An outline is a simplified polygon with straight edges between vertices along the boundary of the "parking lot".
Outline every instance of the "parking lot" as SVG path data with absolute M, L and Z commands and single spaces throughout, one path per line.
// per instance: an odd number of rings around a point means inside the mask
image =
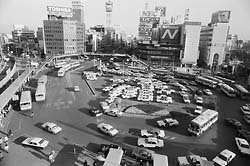
M 146 117 L 133 115 L 129 116 L 123 116 L 119 118 L 105 115 L 98 117 L 93 117 L 89 115 L 88 110 L 91 107 L 96 107 L 100 109 L 100 101 L 104 101 L 108 96 L 101 91 L 104 87 L 110 85 L 109 77 L 97 77 L 96 81 L 88 81 L 96 93 L 93 95 L 87 84 L 82 78 L 82 71 L 92 66 L 93 62 L 86 62 L 83 68 L 74 71 L 70 71 L 62 78 L 58 78 L 55 71 L 48 69 L 44 70 L 44 74 L 48 74 L 47 95 L 46 102 L 38 103 L 33 101 L 34 118 L 30 118 L 30 112 L 15 112 L 7 128 L 14 130 L 13 144 L 11 142 L 9 155 L 6 155 L 6 159 L 2 161 L 3 165 L 10 166 L 19 164 L 27 166 L 42 165 L 49 165 L 47 156 L 51 150 L 55 150 L 57 155 L 54 165 L 76 165 L 77 162 L 82 163 L 74 155 L 74 149 L 81 146 L 85 146 L 90 150 L 96 152 L 100 143 L 113 143 L 129 149 L 137 147 L 137 140 L 140 136 L 140 129 L 156 127 L 156 121 L 164 118 L 164 116 Z M 236 130 L 230 126 L 226 126 L 223 122 L 223 118 L 232 117 L 237 119 L 244 125 L 246 129 L 250 130 L 250 127 L 243 121 L 241 113 L 238 108 L 247 102 L 236 98 L 230 98 L 226 96 L 219 90 L 212 90 L 214 96 L 210 98 L 204 95 L 204 102 L 216 99 L 216 108 L 219 113 L 219 121 L 203 135 L 199 137 L 192 137 L 188 135 L 187 128 L 188 124 L 194 117 L 190 115 L 190 110 L 194 109 L 195 105 L 190 91 L 191 104 L 185 104 L 178 93 L 173 94 L 173 104 L 167 104 L 157 103 L 153 101 L 147 102 L 125 99 L 126 103 L 130 102 L 136 105 L 149 105 L 154 104 L 162 107 L 173 113 L 175 118 L 179 121 L 179 126 L 165 129 L 164 148 L 155 149 L 156 153 L 167 155 L 169 158 L 169 165 L 174 166 L 177 157 L 191 154 L 195 154 L 206 157 L 211 160 L 221 151 L 226 148 L 236 153 L 236 157 L 231 165 L 248 165 L 250 159 L 241 155 L 236 147 L 234 138 L 236 135 Z M 47 149 L 40 151 L 27 147 L 23 147 L 20 143 L 21 137 L 38 136 L 46 139 L 50 141 L 49 147 Z M 53 121 L 63 128 L 62 132 L 57 135 L 53 135 L 41 130 L 40 124 L 47 121 Z M 111 137 L 104 135 L 96 129 L 98 124 L 104 122 L 110 124 L 116 128 L 119 132 L 117 136 Z M 72 87 L 78 85 L 81 92 L 76 92 L 72 91 Z M 199 88 L 204 89 L 205 87 L 198 85 Z M 172 87 L 177 91 L 179 89 Z

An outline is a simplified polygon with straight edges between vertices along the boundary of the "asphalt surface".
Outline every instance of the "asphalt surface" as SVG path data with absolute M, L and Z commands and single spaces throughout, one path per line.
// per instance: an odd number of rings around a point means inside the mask
M 56 151 L 56 155 L 55 162 L 51 165 L 60 166 L 72 166 L 82 162 L 76 158 L 80 146 L 85 146 L 92 151 L 96 151 L 100 143 L 112 143 L 120 145 L 127 148 L 132 148 L 136 147 L 137 139 L 139 136 L 140 129 L 155 127 L 155 121 L 158 119 L 151 119 L 128 117 L 117 118 L 104 115 L 100 117 L 91 117 L 88 113 L 88 108 L 94 106 L 99 108 L 99 102 L 105 99 L 105 96 L 101 93 L 101 89 L 107 84 L 107 78 L 98 78 L 98 80 L 90 83 L 96 92 L 96 96 L 92 94 L 85 81 L 82 80 L 81 73 L 82 70 L 93 64 L 89 63 L 82 68 L 76 71 L 70 71 L 62 78 L 58 78 L 55 71 L 48 69 L 44 70 L 39 74 L 46 73 L 48 77 L 46 102 L 33 102 L 34 117 L 30 118 L 31 111 L 23 112 L 15 111 L 12 116 L 7 128 L 13 130 L 14 135 L 11 139 L 9 153 L 5 153 L 5 158 L 0 163 L 1 166 L 44 166 L 49 165 L 48 156 L 52 150 Z M 210 161 L 221 151 L 226 148 L 236 153 L 236 158 L 230 165 L 234 165 L 245 166 L 249 165 L 250 157 L 243 157 L 239 152 L 235 144 L 234 138 L 236 130 L 223 124 L 223 119 L 227 117 L 233 117 L 239 120 L 250 130 L 250 127 L 243 121 L 239 107 L 247 102 L 234 98 L 228 98 L 218 90 L 214 91 L 217 96 L 217 102 L 219 114 L 219 121 L 213 127 L 200 137 L 189 137 L 186 129 L 188 121 L 192 118 L 181 113 L 176 116 L 180 122 L 180 126 L 165 130 L 166 136 L 164 139 L 165 147 L 161 149 L 155 149 L 157 153 L 169 155 L 169 165 L 174 166 L 177 157 L 192 154 L 196 154 L 207 157 Z M 41 137 L 50 141 L 49 147 L 43 150 L 39 150 L 21 145 L 21 141 L 29 136 Z M 96 125 L 102 122 L 109 123 L 119 130 L 119 134 L 114 138 L 104 135 L 97 130 Z M 41 124 L 47 121 L 55 122 L 64 129 L 57 135 L 53 135 L 41 129 Z M 37 79 L 35 78 L 30 81 L 29 89 L 34 93 Z M 73 92 L 72 87 L 76 85 L 80 86 L 80 92 Z

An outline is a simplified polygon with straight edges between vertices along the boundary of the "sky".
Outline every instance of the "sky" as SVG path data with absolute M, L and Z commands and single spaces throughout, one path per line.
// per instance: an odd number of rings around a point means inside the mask
M 180 15 L 184 16 L 185 9 L 189 8 L 190 21 L 200 21 L 202 25 L 206 25 L 210 22 L 212 13 L 221 10 L 231 10 L 230 27 L 230 33 L 234 34 L 238 34 L 239 38 L 245 40 L 250 40 L 250 0 L 110 0 L 113 1 L 112 24 L 116 25 L 120 25 L 121 29 L 125 31 L 128 34 L 138 34 L 138 28 L 140 13 L 145 7 L 145 3 L 148 2 L 148 9 L 154 9 L 155 6 L 166 6 L 166 13 L 169 18 L 172 16 Z M 47 15 L 46 6 L 50 5 L 54 6 L 72 7 L 71 0 L 0 0 L 0 33 L 10 33 L 13 29 L 13 24 L 21 24 L 26 25 L 31 29 L 35 30 L 39 27 L 42 27 L 42 20 L 47 19 Z M 85 22 L 87 28 L 96 25 L 101 24 L 105 25 L 106 14 L 105 11 L 105 2 L 108 0 L 83 0 L 85 5 L 84 9 L 85 11 Z

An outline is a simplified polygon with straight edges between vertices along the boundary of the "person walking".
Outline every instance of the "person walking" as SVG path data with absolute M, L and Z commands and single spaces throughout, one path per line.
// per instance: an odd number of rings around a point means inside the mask
M 33 118 L 34 118 L 34 112 L 32 110 L 30 117 Z

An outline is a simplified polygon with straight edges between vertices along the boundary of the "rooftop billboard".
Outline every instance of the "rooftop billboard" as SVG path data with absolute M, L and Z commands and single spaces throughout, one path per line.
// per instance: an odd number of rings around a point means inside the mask
M 181 31 L 181 27 L 179 26 L 170 25 L 168 26 L 167 26 L 160 28 L 160 33 L 159 31 L 160 35 L 159 40 L 160 43 L 173 44 L 180 44 Z
M 152 24 L 148 23 L 140 23 L 139 26 L 139 30 L 138 28 L 139 34 L 139 38 L 143 40 L 143 39 L 150 40 L 151 40 L 152 32 Z
M 47 6 L 47 9 L 48 15 L 51 15 L 59 17 L 72 17 L 73 15 L 73 13 L 72 8 L 66 7 L 51 6 Z
M 229 23 L 231 11 L 219 11 L 212 14 L 211 22 L 212 24 L 217 23 Z
M 159 11 L 160 15 L 160 17 L 165 17 L 166 15 L 166 7 L 162 6 L 156 6 L 155 9 L 155 11 Z

